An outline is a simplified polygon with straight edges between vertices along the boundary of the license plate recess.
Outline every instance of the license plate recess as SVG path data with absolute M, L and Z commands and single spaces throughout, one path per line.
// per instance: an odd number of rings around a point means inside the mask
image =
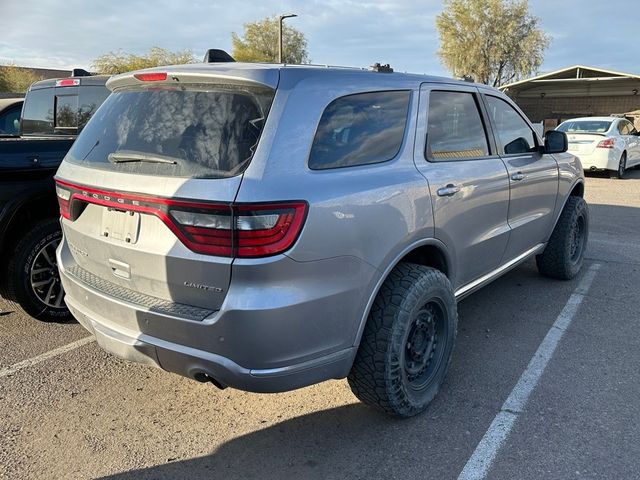
M 138 238 L 140 222 L 140 213 L 136 212 L 119 210 L 112 208 L 104 208 L 102 215 L 101 234 L 102 236 L 133 244 L 137 242 Z

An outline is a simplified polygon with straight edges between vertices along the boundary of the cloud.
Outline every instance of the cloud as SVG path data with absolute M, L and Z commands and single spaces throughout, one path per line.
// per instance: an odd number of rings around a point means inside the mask
M 216 0 L 193 0 L 187 3 L 170 0 L 114 0 L 99 3 L 83 0 L 25 0 L 9 2 L 5 0 L 2 7 L 3 26 L 0 41 L 0 63 L 12 61 L 21 65 L 59 68 L 90 67 L 91 61 L 102 54 L 119 49 L 141 54 L 154 45 L 174 50 L 191 48 L 198 58 L 209 48 L 231 49 L 231 32 L 241 33 L 243 24 L 283 12 L 294 12 L 300 17 L 285 20 L 307 36 L 310 56 L 314 63 L 361 66 L 366 67 L 374 62 L 389 63 L 397 70 L 442 75 L 447 75 L 436 54 L 439 42 L 434 19 L 442 8 L 442 1 L 381 0 L 280 0 L 267 2 L 260 0 L 228 1 Z M 620 14 L 630 9 L 628 2 L 613 0 L 600 4 L 589 3 L 588 14 L 578 14 L 584 10 L 583 0 L 565 0 L 560 9 L 556 0 L 538 0 L 529 2 L 531 11 L 540 18 L 543 28 L 554 36 L 542 70 L 550 70 L 578 63 L 611 68 L 624 71 L 638 72 L 633 37 L 636 27 L 635 15 Z

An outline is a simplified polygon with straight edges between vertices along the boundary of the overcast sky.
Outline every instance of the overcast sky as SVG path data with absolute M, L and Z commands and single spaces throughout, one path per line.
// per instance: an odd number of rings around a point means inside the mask
M 0 63 L 13 63 L 23 66 L 58 68 L 90 68 L 92 60 L 101 54 L 120 49 L 127 52 L 144 53 L 153 45 L 173 50 L 190 49 L 200 58 L 208 48 L 221 48 L 231 52 L 231 32 L 242 33 L 242 24 L 271 15 L 292 12 L 300 16 L 286 21 L 307 36 L 309 54 L 313 63 L 367 67 L 377 61 L 391 64 L 396 70 L 439 75 L 447 75 L 437 56 L 438 40 L 434 19 L 442 8 L 441 0 L 364 0 L 261 0 L 106 0 L 0 0 Z M 541 19 L 541 26 L 553 39 L 541 71 L 549 71 L 576 64 L 581 64 L 640 74 L 637 50 L 638 15 L 629 1 L 586 2 L 582 0 L 530 0 L 530 11 Z

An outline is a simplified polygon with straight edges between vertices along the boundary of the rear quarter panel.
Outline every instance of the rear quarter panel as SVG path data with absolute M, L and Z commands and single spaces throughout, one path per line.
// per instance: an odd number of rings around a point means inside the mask
M 354 256 L 383 271 L 391 252 L 416 238 L 433 236 L 433 218 L 428 185 L 413 164 L 413 148 L 418 94 L 414 91 L 410 103 L 408 120 L 400 152 L 393 160 L 371 165 L 311 171 L 306 165 L 318 122 L 325 106 L 344 92 L 332 90 L 312 94 L 302 85 L 289 92 L 279 90 L 258 149 L 270 152 L 263 157 L 257 155 L 245 173 L 237 198 L 238 202 L 272 201 L 301 199 L 308 201 L 310 206 L 307 219 L 298 241 L 287 254 L 296 261 L 311 261 L 341 256 Z M 344 94 L 354 92 L 352 88 L 345 88 Z
M 410 245 L 433 237 L 434 229 L 432 207 L 428 183 L 415 167 L 413 157 L 418 101 L 417 87 L 397 86 L 388 90 L 408 89 L 412 90 L 406 129 L 400 150 L 394 159 L 379 164 L 322 170 L 308 169 L 308 157 L 319 120 L 326 106 L 335 98 L 360 91 L 376 91 L 365 84 L 323 88 L 302 82 L 293 89 L 279 88 L 258 148 L 265 155 L 256 155 L 245 173 L 236 201 L 241 202 L 292 200 L 306 200 L 309 204 L 308 216 L 297 243 L 285 254 L 297 262 L 311 262 L 342 257 L 346 260 L 340 263 L 345 270 L 336 270 L 336 276 L 351 275 L 355 263 L 365 263 L 374 268 L 359 268 L 363 275 L 353 280 L 363 287 L 361 298 L 354 298 L 349 318 L 335 319 L 344 327 L 343 336 L 356 343 L 372 296 L 389 268 Z

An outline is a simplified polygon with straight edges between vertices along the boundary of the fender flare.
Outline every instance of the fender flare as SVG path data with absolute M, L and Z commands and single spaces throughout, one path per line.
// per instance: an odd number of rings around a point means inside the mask
M 450 258 L 449 251 L 445 244 L 441 241 L 435 238 L 421 239 L 409 244 L 398 253 L 382 272 L 370 294 L 365 307 L 363 314 L 360 318 L 355 340 L 353 344 L 354 350 L 352 361 L 355 358 L 370 311 L 375 300 L 384 282 L 393 269 L 397 266 L 404 257 L 412 251 L 420 247 L 427 246 L 433 246 L 439 249 L 443 253 L 447 268 L 450 273 L 449 277 L 454 279 L 455 273 L 455 269 Z
M 583 190 L 585 185 L 583 179 L 579 179 L 574 182 L 569 190 L 569 194 L 565 197 L 561 208 L 560 208 L 556 214 L 556 218 L 554 220 L 553 227 L 549 234 L 549 238 L 553 232 L 566 205 L 569 199 L 572 195 L 571 194 L 578 185 L 582 185 Z

